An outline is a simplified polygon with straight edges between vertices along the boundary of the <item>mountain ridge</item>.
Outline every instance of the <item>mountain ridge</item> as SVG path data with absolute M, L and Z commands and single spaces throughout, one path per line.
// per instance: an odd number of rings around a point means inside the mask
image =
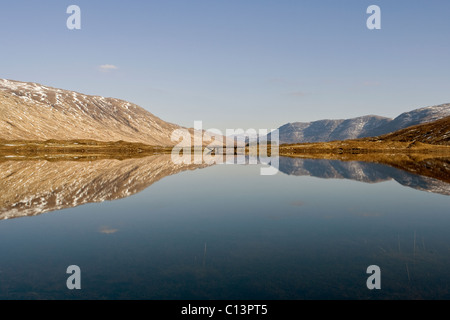
M 144 143 L 149 145 L 168 146 L 177 144 L 171 140 L 171 133 L 177 129 L 184 129 L 181 126 L 164 121 L 136 104 L 119 99 L 84 94 L 73 91 L 55 88 L 35 83 L 17 81 L 4 79 L 0 79 L 0 138 L 21 140 L 75 139 L 90 139 L 100 141 L 123 141 Z

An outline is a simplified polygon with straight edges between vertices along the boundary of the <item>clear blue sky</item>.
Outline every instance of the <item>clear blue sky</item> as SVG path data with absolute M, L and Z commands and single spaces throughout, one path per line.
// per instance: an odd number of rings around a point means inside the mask
M 194 120 L 203 120 L 205 128 L 275 128 L 287 122 L 319 120 L 325 118 L 345 118 L 371 114 L 394 117 L 402 112 L 425 106 L 450 102 L 450 0 L 417 1 L 311 0 L 158 0 L 151 1 L 61 0 L 1 1 L 0 16 L 0 78 L 35 82 L 85 93 L 120 98 L 136 103 L 165 120 L 191 127 Z M 373 4 L 381 7 L 382 30 L 366 29 L 367 7 Z M 66 29 L 67 6 L 75 4 L 81 7 L 81 30 Z M 114 65 L 118 69 L 100 70 L 99 65 Z

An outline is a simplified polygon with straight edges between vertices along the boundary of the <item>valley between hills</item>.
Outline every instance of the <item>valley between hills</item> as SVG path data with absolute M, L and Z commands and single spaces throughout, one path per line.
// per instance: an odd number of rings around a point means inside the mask
M 278 156 L 331 159 L 337 159 L 345 161 L 376 161 L 380 159 L 391 159 L 398 157 L 413 156 L 423 158 L 450 156 L 450 117 L 446 117 L 429 123 L 413 126 L 382 136 L 338 141 L 298 143 L 292 144 L 281 144 L 278 149 Z M 115 141 L 101 141 L 85 139 L 63 140 L 52 139 L 43 141 L 37 140 L 10 140 L 0 139 L 0 160 L 19 158 L 24 159 L 33 159 L 45 157 L 58 159 L 57 157 L 78 159 L 95 158 L 125 158 L 142 157 L 154 154 L 171 153 L 173 146 L 150 145 L 139 142 Z M 235 144 L 235 149 L 244 149 L 244 145 Z M 226 144 L 218 143 L 223 146 L 223 154 L 227 153 Z M 250 152 L 247 142 L 246 153 Z M 269 145 L 268 149 L 269 155 L 271 149 Z
M 34 83 L 0 79 L 0 162 L 15 160 L 81 161 L 85 160 L 141 158 L 149 155 L 170 153 L 177 142 L 172 141 L 171 134 L 175 129 L 186 129 L 190 134 L 192 143 L 194 131 L 162 120 L 140 107 L 129 102 L 111 98 L 92 96 L 66 90 L 53 88 Z M 424 162 L 450 158 L 450 103 L 418 109 L 404 113 L 393 119 L 377 116 L 366 116 L 344 120 L 322 120 L 309 123 L 295 123 L 283 125 L 279 128 L 280 136 L 278 155 L 292 158 L 331 159 L 345 161 L 361 161 L 381 163 L 390 165 L 420 174 L 424 173 L 448 181 L 449 169 L 448 165 L 438 172 L 427 171 Z M 249 152 L 248 144 L 234 144 L 235 153 Z M 216 141 L 213 147 L 226 146 L 229 138 L 222 137 Z M 201 148 L 207 147 L 210 143 L 204 143 Z

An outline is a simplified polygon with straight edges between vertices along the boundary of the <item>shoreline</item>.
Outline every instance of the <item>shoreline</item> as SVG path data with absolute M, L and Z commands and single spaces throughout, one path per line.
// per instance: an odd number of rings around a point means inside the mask
M 370 161 L 374 159 L 410 156 L 423 158 L 436 157 L 450 157 L 450 145 L 443 145 L 427 144 L 419 142 L 393 141 L 386 141 L 374 139 L 364 139 L 360 140 L 350 140 L 314 143 L 283 144 L 278 147 L 278 156 L 320 159 L 353 160 Z M 154 146 L 136 142 L 116 141 L 103 141 L 76 139 L 70 140 L 52 140 L 43 141 L 33 140 L 0 140 L 0 158 L 32 158 L 41 157 L 45 155 L 57 158 L 66 156 L 71 157 L 101 157 L 115 158 L 141 157 L 154 154 L 168 154 L 172 152 L 173 146 Z M 257 150 L 247 147 L 234 148 L 234 154 L 259 154 L 259 144 Z M 267 145 L 267 155 L 271 156 L 271 146 Z M 197 151 L 199 147 L 191 147 L 191 152 Z M 223 147 L 223 154 L 227 154 L 227 149 Z M 202 154 L 204 150 L 207 146 L 202 146 Z M 209 148 L 215 152 L 214 148 Z

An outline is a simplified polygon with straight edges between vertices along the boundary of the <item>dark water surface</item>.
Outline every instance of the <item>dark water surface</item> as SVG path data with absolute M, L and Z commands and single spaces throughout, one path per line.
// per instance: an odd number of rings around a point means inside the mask
M 173 169 L 165 156 L 126 161 L 109 160 L 102 163 L 94 162 L 77 163 L 5 162 L 0 165 L 4 177 L 1 188 L 3 194 L 0 227 L 0 299 L 421 299 L 449 299 L 450 293 L 450 184 L 435 179 L 417 176 L 387 166 L 367 163 L 280 158 L 280 173 L 273 176 L 260 176 L 260 165 L 222 165 Z M 66 286 L 66 267 L 77 264 L 81 269 L 81 290 L 68 290 Z M 366 285 L 368 265 L 378 265 L 381 270 L 381 290 L 369 290 Z

